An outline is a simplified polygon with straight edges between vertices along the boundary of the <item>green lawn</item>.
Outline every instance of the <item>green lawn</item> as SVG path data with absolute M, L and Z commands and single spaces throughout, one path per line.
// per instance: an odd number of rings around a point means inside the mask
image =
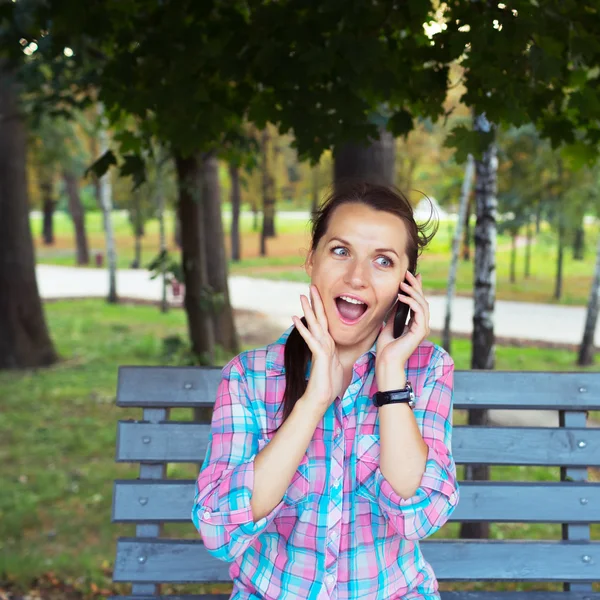
M 64 360 L 52 368 L 22 373 L 0 372 L 0 458 L 3 468 L 0 490 L 0 588 L 7 583 L 25 590 L 34 579 L 48 572 L 86 592 L 108 589 L 117 535 L 131 535 L 132 527 L 111 525 L 110 514 L 113 479 L 136 477 L 136 468 L 114 463 L 116 423 L 120 419 L 141 417 L 139 411 L 116 409 L 115 402 L 117 367 L 124 364 L 154 365 L 174 363 L 178 360 L 165 354 L 163 339 L 175 336 L 185 339 L 186 331 L 183 311 L 174 310 L 164 316 L 153 306 L 108 305 L 100 301 L 47 303 L 46 308 L 50 331 Z M 574 370 L 575 354 L 567 351 L 499 347 L 497 369 L 544 370 Z M 528 536 L 555 539 L 560 535 L 558 526 L 505 524 L 493 527 L 495 538 L 520 537 L 525 530 Z M 493 468 L 493 478 L 546 480 L 558 476 L 555 469 Z M 456 340 L 453 353 L 457 368 L 469 368 L 469 341 Z M 169 474 L 174 477 L 195 476 L 193 464 L 170 467 Z M 169 528 L 169 532 L 196 537 L 190 524 Z M 443 530 L 443 536 L 456 536 L 456 526 L 450 525 Z M 182 420 L 190 416 L 179 410 L 173 417 Z M 600 540 L 600 531 L 595 527 L 594 536 Z M 457 413 L 457 423 L 464 419 Z

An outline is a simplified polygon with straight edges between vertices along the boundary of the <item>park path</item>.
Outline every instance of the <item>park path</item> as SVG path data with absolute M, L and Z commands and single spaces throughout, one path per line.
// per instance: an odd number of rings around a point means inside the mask
M 584 307 L 572 307 L 516 302 L 496 301 L 495 330 L 497 336 L 522 340 L 574 344 L 579 344 L 583 330 L 585 313 Z M 302 315 L 299 294 L 307 292 L 307 285 L 303 283 L 276 281 L 239 276 L 231 276 L 229 280 L 231 301 L 234 308 L 261 312 L 269 317 L 269 322 L 283 330 L 292 324 L 291 315 Z M 107 270 L 46 265 L 37 265 L 37 280 L 42 298 L 49 299 L 88 297 L 106 297 L 108 290 L 108 275 Z M 133 299 L 159 301 L 161 293 L 160 281 L 151 280 L 146 270 L 121 270 L 117 271 L 117 290 L 120 297 Z M 537 426 L 558 427 L 558 413 L 554 411 L 519 411 L 493 410 L 488 412 L 491 424 L 503 426 Z M 451 327 L 454 332 L 468 334 L 472 329 L 473 302 L 471 298 L 455 297 Z M 445 296 L 428 296 L 431 309 L 431 329 L 442 330 L 446 303 Z M 596 330 L 595 344 L 600 346 L 600 331 Z M 169 300 L 177 302 L 172 295 L 169 289 Z M 589 426 L 600 426 L 589 419 Z
M 566 306 L 497 300 L 494 318 L 496 335 L 501 338 L 511 338 L 520 340 L 575 345 L 580 343 L 584 328 L 585 308 Z M 282 328 L 286 328 L 292 324 L 291 315 L 302 315 L 299 294 L 307 292 L 307 284 L 298 282 L 277 281 L 239 276 L 229 276 L 231 301 L 234 308 L 258 311 L 267 315 Z M 108 290 L 108 275 L 106 270 L 48 265 L 37 265 L 37 278 L 41 296 L 46 299 L 85 297 L 106 297 Z M 159 301 L 161 292 L 160 281 L 151 280 L 147 271 L 122 269 L 117 272 L 117 293 L 124 298 Z M 456 297 L 454 301 L 451 326 L 452 331 L 459 334 L 470 334 L 472 330 L 473 300 L 467 297 Z M 445 296 L 430 296 L 431 329 L 442 330 L 445 311 Z M 600 328 L 596 329 L 595 344 L 600 347 Z

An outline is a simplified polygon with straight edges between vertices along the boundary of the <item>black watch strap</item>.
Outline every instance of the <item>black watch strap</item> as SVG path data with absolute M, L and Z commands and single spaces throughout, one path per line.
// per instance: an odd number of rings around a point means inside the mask
M 415 396 L 410 382 L 407 382 L 405 388 L 398 390 L 384 391 L 380 391 L 374 394 L 373 399 L 373 403 L 377 408 L 388 404 L 403 403 L 407 403 L 411 409 L 414 408 L 415 402 Z

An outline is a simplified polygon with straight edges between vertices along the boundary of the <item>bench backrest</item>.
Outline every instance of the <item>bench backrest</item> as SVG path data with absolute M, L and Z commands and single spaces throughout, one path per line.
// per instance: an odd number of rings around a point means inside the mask
M 455 376 L 454 409 L 545 409 L 559 411 L 559 427 L 488 427 L 454 426 L 453 451 L 457 464 L 560 466 L 560 480 L 543 482 L 509 481 L 461 482 L 461 499 L 451 521 L 472 521 L 562 524 L 562 540 L 529 541 L 517 540 L 474 541 L 436 539 L 423 541 L 423 551 L 440 581 L 504 581 L 562 582 L 565 589 L 590 595 L 592 581 L 600 581 L 600 542 L 590 541 L 590 523 L 600 523 L 600 483 L 587 482 L 588 467 L 600 467 L 600 429 L 586 427 L 586 411 L 600 409 L 600 373 L 562 373 L 458 371 Z M 133 583 L 132 594 L 138 597 L 156 594 L 158 583 L 229 582 L 228 565 L 209 556 L 199 538 L 181 540 L 160 538 L 162 523 L 189 522 L 196 481 L 168 479 L 168 463 L 201 463 L 205 454 L 210 427 L 208 418 L 221 376 L 220 368 L 122 367 L 119 372 L 117 405 L 143 408 L 142 421 L 122 421 L 118 424 L 117 461 L 141 463 L 139 479 L 115 482 L 112 522 L 136 523 L 136 537 L 119 539 L 113 580 Z M 174 422 L 168 419 L 172 408 L 189 408 L 205 421 Z

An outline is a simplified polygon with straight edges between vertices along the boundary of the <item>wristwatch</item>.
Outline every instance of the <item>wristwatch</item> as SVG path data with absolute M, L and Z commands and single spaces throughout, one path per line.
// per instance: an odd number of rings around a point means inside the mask
M 411 384 L 407 381 L 406 385 L 403 389 L 387 391 L 379 391 L 374 394 L 373 399 L 373 403 L 377 408 L 388 404 L 403 403 L 407 403 L 412 410 L 415 405 L 415 396 Z

